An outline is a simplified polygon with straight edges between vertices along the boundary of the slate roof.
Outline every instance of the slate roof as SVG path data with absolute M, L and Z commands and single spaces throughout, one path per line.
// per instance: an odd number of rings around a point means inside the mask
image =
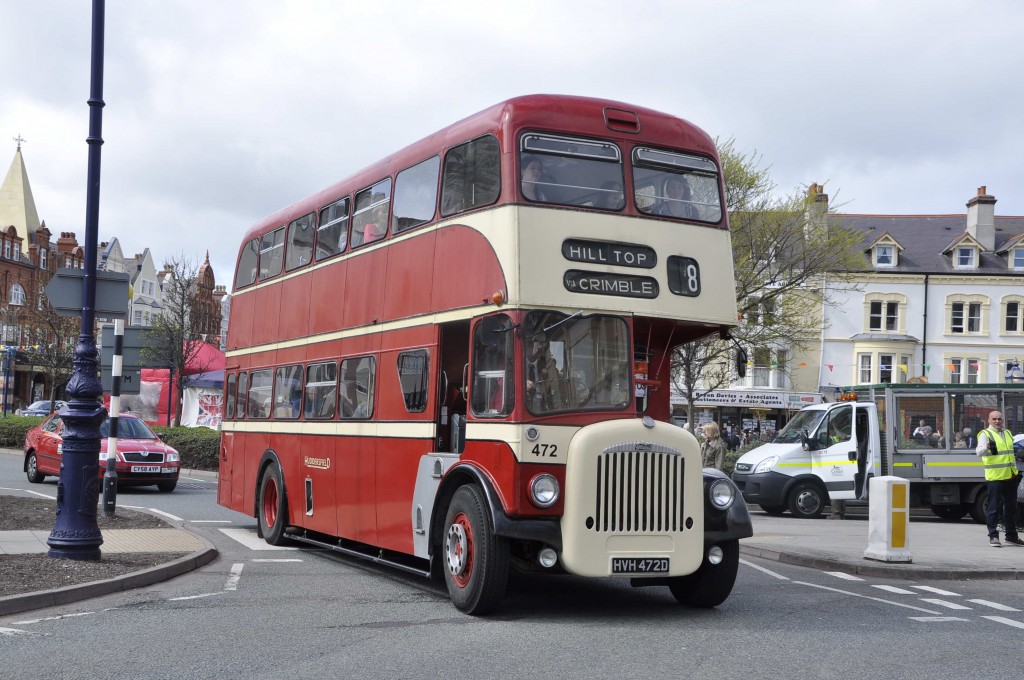
M 966 215 L 869 215 L 835 214 L 834 218 L 844 225 L 864 233 L 860 248 L 867 249 L 886 232 L 904 248 L 898 255 L 898 266 L 871 268 L 870 263 L 870 253 L 865 253 L 866 270 L 878 272 L 909 273 L 974 273 L 978 274 L 1022 276 L 1008 267 L 1006 256 L 983 250 L 979 269 L 969 271 L 954 269 L 951 257 L 942 253 L 950 243 L 966 233 Z M 994 250 L 998 251 L 1009 241 L 1024 235 L 1024 216 L 995 216 L 996 241 Z

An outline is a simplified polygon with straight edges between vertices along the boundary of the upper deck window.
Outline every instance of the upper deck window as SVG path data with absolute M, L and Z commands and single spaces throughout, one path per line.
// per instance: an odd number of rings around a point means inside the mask
M 314 213 L 309 214 L 291 222 L 288 227 L 288 245 L 285 266 L 287 272 L 307 264 L 311 261 L 314 233 L 313 225 L 314 219 Z
M 498 198 L 500 191 L 500 152 L 497 139 L 489 135 L 465 143 L 450 149 L 445 156 L 443 182 L 441 200 L 441 215 L 445 216 L 494 203 Z
M 380 240 L 387 234 L 391 195 L 391 179 L 387 178 L 370 187 L 357 193 L 355 197 L 355 211 L 353 215 L 353 225 L 351 242 L 354 247 Z
M 283 258 L 285 228 L 281 227 L 264 235 L 261 240 L 259 263 L 259 280 L 264 280 L 280 274 Z
M 722 218 L 722 206 L 718 180 L 718 169 L 712 159 L 642 147 L 637 147 L 633 153 L 633 176 L 636 206 L 642 212 L 658 215 L 709 222 L 719 222 Z
M 434 219 L 440 161 L 439 157 L 435 156 L 397 174 L 395 186 L 394 214 L 395 218 L 394 233 L 399 233 Z
M 349 217 L 348 213 L 350 200 L 346 197 L 331 204 L 321 210 L 316 240 L 316 260 L 320 261 L 343 251 L 347 245 Z
M 258 239 L 251 239 L 243 248 L 237 267 L 235 279 L 235 289 L 250 285 L 256 281 L 258 268 L 259 254 L 259 243 Z
M 530 201 L 589 207 L 606 210 L 620 210 L 624 206 L 622 157 L 619 148 L 612 143 L 550 136 L 537 134 L 527 134 L 522 137 L 520 157 L 521 189 L 524 197 Z

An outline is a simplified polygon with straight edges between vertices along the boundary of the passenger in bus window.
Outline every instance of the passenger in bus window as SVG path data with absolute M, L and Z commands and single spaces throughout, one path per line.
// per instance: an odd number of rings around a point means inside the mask
M 544 172 L 544 166 L 542 160 L 538 157 L 534 156 L 524 160 L 522 171 L 522 190 L 525 197 L 532 201 L 536 201 L 545 202 L 549 200 L 542 188 Z
M 692 203 L 691 193 L 689 185 L 684 177 L 677 175 L 670 175 L 666 181 L 663 200 L 656 210 L 656 214 L 689 219 L 694 219 L 698 217 L 696 208 Z
M 623 206 L 623 193 L 621 183 L 616 181 L 606 181 L 601 186 L 601 190 L 594 207 L 610 210 L 620 210 Z
M 384 202 L 373 209 L 371 221 L 366 224 L 363 231 L 363 243 L 369 243 L 381 239 L 386 235 L 388 226 L 388 202 Z M 385 200 L 384 194 L 377 194 L 372 198 L 374 203 Z

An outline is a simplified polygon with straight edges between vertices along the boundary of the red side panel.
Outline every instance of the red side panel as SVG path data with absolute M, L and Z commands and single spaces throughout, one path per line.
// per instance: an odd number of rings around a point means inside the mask
M 237 446 L 239 442 L 236 438 L 235 455 L 242 454 L 242 459 L 235 462 L 233 466 L 234 471 L 245 470 L 244 479 L 236 474 L 233 478 L 232 493 L 233 500 L 232 507 L 241 507 L 244 513 L 251 517 L 255 506 L 256 488 L 258 483 L 259 463 L 263 454 L 270 447 L 270 435 L 258 433 L 248 433 L 241 440 L 245 444 L 241 447 Z
M 316 334 L 330 332 L 341 328 L 341 304 L 344 299 L 347 267 L 347 262 L 337 262 L 331 265 L 313 271 L 307 276 L 312 277 L 309 310 L 310 314 L 309 327 L 309 333 Z
M 256 297 L 254 293 L 235 296 L 231 298 L 231 309 L 229 322 L 230 326 L 227 349 L 232 350 L 244 346 L 248 346 L 251 342 L 250 337 L 252 332 L 253 314 Z
M 336 487 L 335 478 L 337 467 L 335 456 L 335 437 L 326 437 L 303 436 L 295 438 L 298 444 L 297 454 L 302 486 L 295 491 L 302 498 L 302 526 L 308 529 L 331 535 L 337 535 Z M 312 515 L 306 514 L 306 478 L 312 482 Z
M 376 477 L 378 538 L 380 547 L 408 554 L 413 554 L 412 501 L 419 461 L 422 456 L 430 450 L 429 442 L 425 440 L 387 439 L 378 446 Z
M 347 263 L 347 282 L 344 298 L 334 298 L 344 301 L 341 311 L 341 320 L 334 328 L 350 328 L 368 325 L 380 321 L 382 313 L 385 282 L 387 275 L 387 249 L 381 248 L 350 259 Z
M 255 297 L 255 307 L 253 311 L 254 317 L 259 318 L 262 322 L 253 324 L 251 345 L 258 345 L 278 341 L 281 329 L 277 323 L 264 323 L 263 320 L 279 318 L 282 286 L 278 284 L 261 288 L 249 297 Z
M 276 327 L 276 331 L 279 335 L 278 340 L 284 340 L 302 337 L 308 335 L 311 279 L 308 275 L 302 275 L 282 282 L 281 286 L 283 290 L 279 319 L 279 324 L 269 324 Z
M 436 256 L 437 261 L 432 294 L 431 309 L 441 311 L 479 304 L 499 289 L 508 295 L 504 274 L 491 246 L 480 233 L 467 227 L 457 226 L 443 229 L 437 233 Z
M 431 293 L 430 283 L 433 279 L 435 263 L 434 249 L 435 251 L 436 231 L 431 231 L 406 241 L 393 244 L 388 248 L 388 277 L 384 305 L 384 320 L 391 320 L 421 314 L 430 309 Z
M 375 466 L 374 462 L 377 445 L 376 440 L 369 438 L 339 437 L 335 440 L 335 456 L 338 466 L 335 476 L 336 484 L 337 521 L 339 536 L 368 544 L 379 545 L 376 516 Z

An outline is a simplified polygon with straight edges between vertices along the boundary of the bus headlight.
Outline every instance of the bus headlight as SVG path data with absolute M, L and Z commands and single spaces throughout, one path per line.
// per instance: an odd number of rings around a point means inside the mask
M 530 482 L 530 499 L 533 504 L 540 508 L 547 508 L 552 506 L 558 499 L 560 491 L 558 482 L 554 476 L 550 474 L 544 473 L 535 476 Z
M 766 458 L 756 465 L 753 471 L 753 474 L 766 473 L 772 471 L 775 467 L 779 460 L 779 456 L 774 455 Z
M 708 496 L 710 501 L 713 506 L 721 510 L 728 509 L 733 503 L 735 499 L 734 488 L 730 482 L 724 479 L 719 479 L 712 482 L 708 490 Z

